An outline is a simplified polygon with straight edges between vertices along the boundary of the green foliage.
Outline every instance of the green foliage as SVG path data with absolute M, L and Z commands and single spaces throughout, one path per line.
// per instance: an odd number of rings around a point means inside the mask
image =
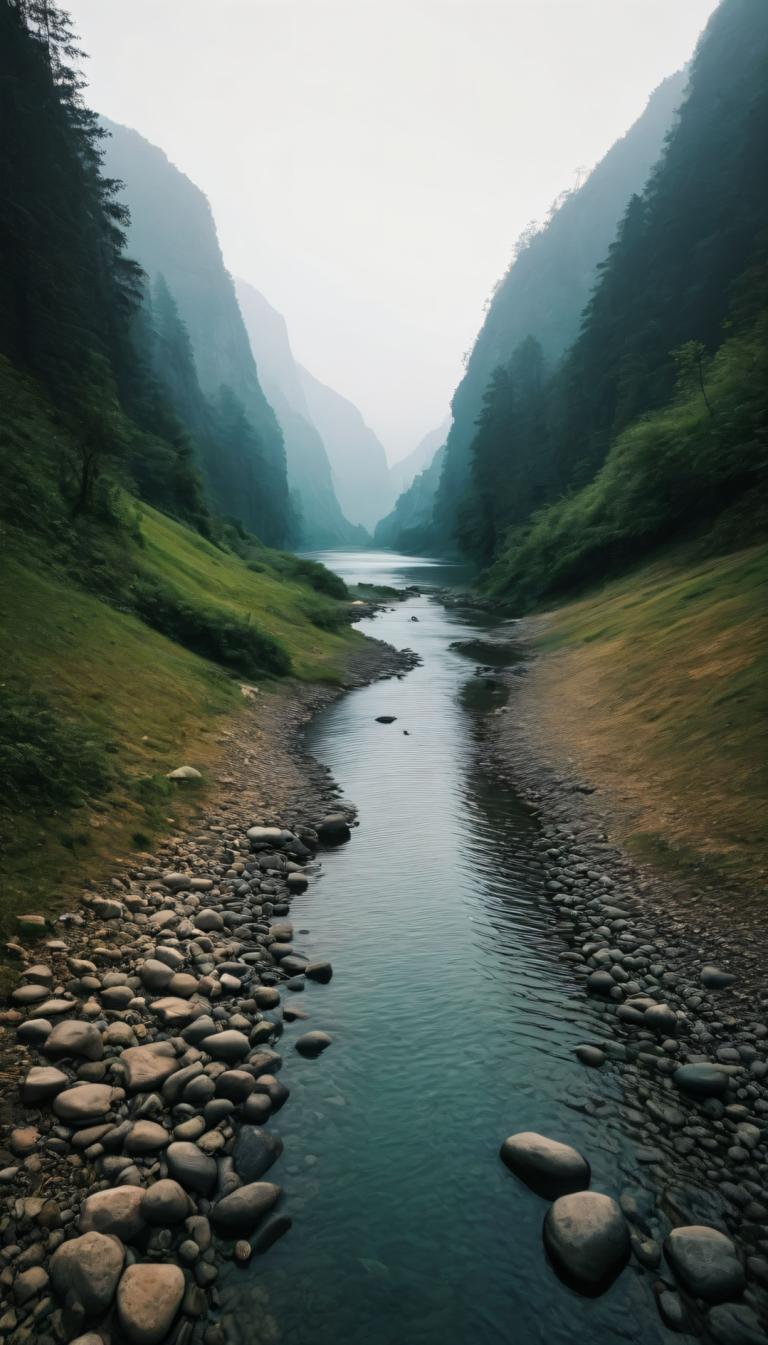
M 24 809 L 51 811 L 81 806 L 89 796 L 104 794 L 110 787 L 112 775 L 105 745 L 82 725 L 51 704 L 46 697 L 28 692 L 18 686 L 5 684 L 0 690 L 0 774 L 3 784 L 0 812 Z
M 322 565 L 306 557 L 293 555 L 288 553 L 280 553 L 279 559 L 275 562 L 281 573 L 304 582 L 317 592 L 338 600 L 344 601 L 349 598 L 349 592 L 345 583 L 340 577 Z
M 278 641 L 250 623 L 221 612 L 196 606 L 182 598 L 172 590 L 149 578 L 143 578 L 133 582 L 131 594 L 135 610 L 146 623 L 191 651 L 220 663 L 246 676 L 257 677 L 266 674 L 285 675 L 291 671 L 290 657 Z
M 699 352 L 690 346 L 676 358 L 684 370 L 683 389 L 665 409 L 641 418 L 622 432 L 593 483 L 537 513 L 529 526 L 513 531 L 485 581 L 490 591 L 506 595 L 518 607 L 529 607 L 546 597 L 607 576 L 615 569 L 636 559 L 658 543 L 670 540 L 695 525 L 708 524 L 741 497 L 750 499 L 749 515 L 765 511 L 765 481 L 768 464 L 768 310 L 748 333 L 729 337 L 699 381 Z M 733 542 L 744 545 L 744 518 Z

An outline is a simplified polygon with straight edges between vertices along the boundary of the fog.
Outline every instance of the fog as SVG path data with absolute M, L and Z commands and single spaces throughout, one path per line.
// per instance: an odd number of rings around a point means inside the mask
M 442 421 L 494 284 L 506 269 L 515 239 L 583 169 L 592 166 L 640 113 L 651 89 L 688 59 L 716 0 L 328 0 L 72 0 L 67 4 L 90 58 L 85 67 L 90 105 L 157 143 L 211 198 L 227 267 L 259 288 L 287 319 L 295 354 L 317 377 L 354 400 L 395 461 Z

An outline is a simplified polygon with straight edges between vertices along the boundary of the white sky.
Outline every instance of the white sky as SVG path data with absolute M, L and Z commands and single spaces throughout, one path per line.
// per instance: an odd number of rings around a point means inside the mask
M 158 143 L 211 199 L 227 266 L 252 283 L 286 316 L 295 354 L 321 379 L 355 401 L 395 461 L 443 418 L 494 283 L 506 269 L 516 237 L 531 219 L 540 219 L 580 166 L 592 167 L 639 114 L 651 89 L 688 59 L 716 0 L 65 0 L 86 49 L 91 106 Z

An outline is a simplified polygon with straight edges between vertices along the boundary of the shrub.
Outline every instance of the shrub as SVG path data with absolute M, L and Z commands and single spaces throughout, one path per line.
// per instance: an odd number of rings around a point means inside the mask
M 134 610 L 147 624 L 193 652 L 222 664 L 244 675 L 253 677 L 266 674 L 285 675 L 291 671 L 291 658 L 279 642 L 250 623 L 222 611 L 194 606 L 170 588 L 145 577 L 134 582 L 131 591 Z
M 41 695 L 5 686 L 0 693 L 0 776 L 3 786 L 0 809 L 53 809 L 77 807 L 83 804 L 89 795 L 106 793 L 112 782 L 112 772 L 108 763 L 106 745 L 95 740 L 85 727 L 66 718 Z

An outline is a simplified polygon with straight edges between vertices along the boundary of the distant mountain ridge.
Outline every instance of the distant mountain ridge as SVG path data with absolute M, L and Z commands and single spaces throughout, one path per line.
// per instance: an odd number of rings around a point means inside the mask
M 299 513 L 299 542 L 303 547 L 316 548 L 350 545 L 364 545 L 370 540 L 364 528 L 353 524 L 344 516 L 335 492 L 332 470 L 323 440 L 312 421 L 299 369 L 294 358 L 285 319 L 253 285 L 238 278 L 235 283 L 238 300 L 263 388 L 277 416 L 285 443 L 289 483 Z
M 395 500 L 385 450 L 374 432 L 366 423 L 357 407 L 346 398 L 321 382 L 307 370 L 298 365 L 301 384 L 311 419 L 319 432 L 330 460 L 336 494 L 344 515 L 352 522 L 361 524 L 371 532 L 384 512 L 388 511 Z
M 238 459 L 231 459 L 226 472 L 216 472 L 217 463 L 202 461 L 216 506 L 223 512 L 239 518 L 268 542 L 281 543 L 288 537 L 290 511 L 285 452 L 281 430 L 260 383 L 232 280 L 224 264 L 211 207 L 204 193 L 157 148 L 135 131 L 101 117 L 108 134 L 103 143 L 105 173 L 125 184 L 122 196 L 131 212 L 126 251 L 140 263 L 152 283 L 162 274 L 190 338 L 199 385 L 207 398 L 216 399 L 223 385 L 237 398 L 255 434 L 255 443 L 249 443 Z
M 418 475 L 429 467 L 439 449 L 444 444 L 451 425 L 451 418 L 449 414 L 439 427 L 427 433 L 410 453 L 390 466 L 390 478 L 397 498 L 410 487 Z
M 452 420 L 434 502 L 434 525 L 426 544 L 444 550 L 454 548 L 458 512 L 469 475 L 470 451 L 488 382 L 495 367 L 507 361 L 518 344 L 531 334 L 538 338 L 549 366 L 557 362 L 577 335 L 584 306 L 631 194 L 641 190 L 660 154 L 684 94 L 688 74 L 682 70 L 666 79 L 652 94 L 642 114 L 624 136 L 615 143 L 585 181 L 560 204 L 543 229 L 523 244 L 496 290 L 452 403 Z M 406 499 L 402 506 L 403 527 L 407 528 L 417 502 Z M 422 493 L 431 478 L 419 488 L 418 512 L 423 515 L 427 503 Z M 395 519 L 390 533 L 397 539 L 398 525 Z M 395 513 L 402 512 L 399 501 Z

